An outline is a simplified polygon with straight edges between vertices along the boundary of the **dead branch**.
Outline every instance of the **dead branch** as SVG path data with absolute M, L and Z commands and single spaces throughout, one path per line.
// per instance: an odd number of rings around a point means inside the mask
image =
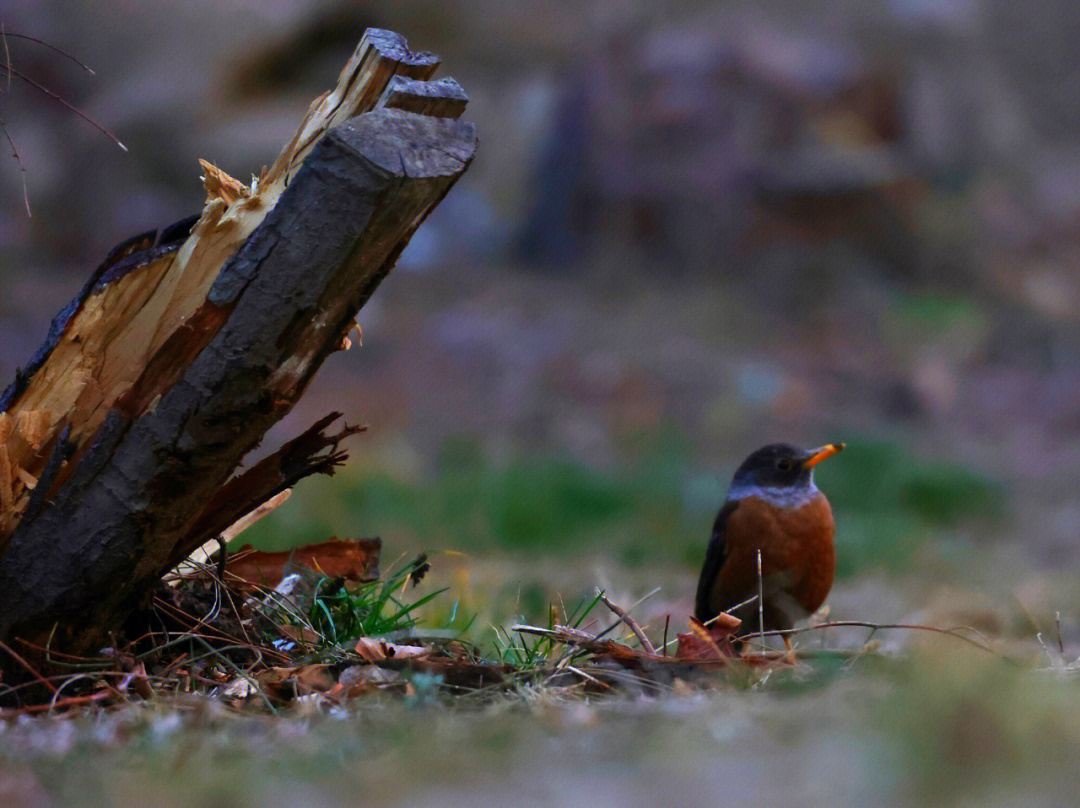
M 655 654 L 655 649 L 650 641 L 636 621 L 624 610 L 609 599 L 603 591 L 597 589 L 597 594 L 606 607 L 619 617 L 618 618 L 628 626 L 637 638 L 646 652 L 650 654 Z

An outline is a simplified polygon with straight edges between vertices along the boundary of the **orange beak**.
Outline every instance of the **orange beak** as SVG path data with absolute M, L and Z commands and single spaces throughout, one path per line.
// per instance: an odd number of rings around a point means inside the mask
M 802 463 L 804 468 L 811 468 L 824 460 L 837 454 L 845 448 L 845 443 L 838 443 L 836 444 L 829 444 L 810 450 L 808 459 Z

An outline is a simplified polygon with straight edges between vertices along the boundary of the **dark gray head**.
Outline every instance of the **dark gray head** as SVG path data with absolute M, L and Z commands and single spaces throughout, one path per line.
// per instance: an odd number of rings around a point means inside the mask
M 806 451 L 782 442 L 760 448 L 747 457 L 734 474 L 728 498 L 733 499 L 764 491 L 787 492 L 796 495 L 813 491 L 812 470 L 817 463 L 839 452 L 844 448 L 844 444 L 829 444 Z

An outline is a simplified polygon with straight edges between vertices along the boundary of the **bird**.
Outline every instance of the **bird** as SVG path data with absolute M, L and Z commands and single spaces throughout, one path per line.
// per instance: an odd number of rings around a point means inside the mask
M 760 631 L 791 629 L 798 621 L 819 610 L 831 590 L 835 569 L 835 523 L 829 501 L 814 483 L 813 472 L 818 463 L 841 452 L 846 444 L 836 442 L 806 451 L 782 442 L 762 447 L 749 455 L 735 472 L 725 500 L 715 520 L 697 588 L 694 617 L 707 624 L 725 611 L 743 621 L 736 634 L 741 637 Z M 786 646 L 790 649 L 789 635 L 783 635 Z

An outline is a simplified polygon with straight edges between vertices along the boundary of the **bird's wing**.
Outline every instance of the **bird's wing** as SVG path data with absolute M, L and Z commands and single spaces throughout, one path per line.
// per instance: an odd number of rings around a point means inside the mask
M 703 622 L 715 617 L 715 612 L 709 604 L 711 589 L 727 557 L 725 534 L 728 519 L 738 506 L 738 500 L 732 500 L 725 503 L 719 512 L 714 523 L 711 539 L 709 543 L 697 590 L 695 606 L 695 616 Z

